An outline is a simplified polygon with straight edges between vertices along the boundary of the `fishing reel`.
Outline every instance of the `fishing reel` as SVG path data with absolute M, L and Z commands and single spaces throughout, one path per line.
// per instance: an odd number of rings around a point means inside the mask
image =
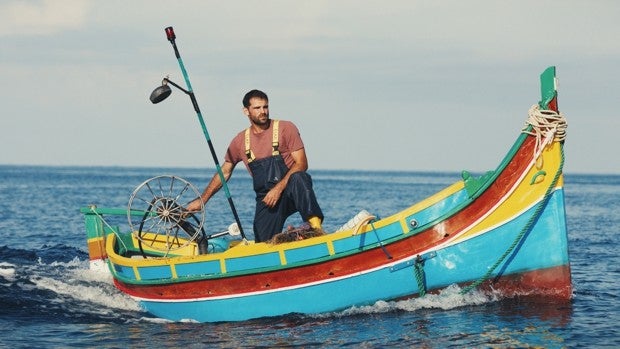
M 204 208 L 204 204 L 200 198 L 200 211 L 194 212 L 188 212 L 185 208 L 189 203 L 200 197 L 200 193 L 195 186 L 182 178 L 170 175 L 163 175 L 151 178 L 145 181 L 134 190 L 130 197 L 128 205 L 128 217 L 129 225 L 138 241 L 141 252 L 145 256 L 144 247 L 164 252 L 166 253 L 186 247 L 196 241 L 201 253 L 206 253 L 206 243 L 208 237 L 205 233 L 204 226 L 206 215 Z

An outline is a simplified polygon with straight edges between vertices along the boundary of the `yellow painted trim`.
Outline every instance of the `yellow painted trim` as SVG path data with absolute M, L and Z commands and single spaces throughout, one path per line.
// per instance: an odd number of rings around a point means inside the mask
M 89 255 L 89 259 L 94 260 L 92 259 L 97 259 L 106 258 L 105 238 L 101 237 L 97 237 L 95 238 L 91 238 L 87 240 L 87 246 Z
M 535 161 L 533 161 L 513 190 L 494 210 L 490 211 L 488 215 L 474 225 L 468 228 L 466 232 L 460 235 L 453 243 L 459 242 L 507 222 L 525 210 L 543 199 L 548 187 L 552 184 L 553 179 L 561 164 L 560 144 L 554 143 L 543 151 L 542 155 L 542 168 L 538 168 Z M 562 188 L 563 181 L 561 177 L 556 186 Z M 541 177 L 540 173 L 544 170 L 548 174 Z
M 330 256 L 335 254 L 335 250 L 334 245 L 332 240 L 328 240 L 327 243 L 328 252 Z
M 197 255 L 197 246 L 193 243 L 184 248 L 173 251 L 174 255 L 159 258 L 139 259 L 126 258 L 115 253 L 113 248 L 117 238 L 114 234 L 109 235 L 110 238 L 106 239 L 106 252 L 111 263 L 133 268 L 155 266 L 169 265 L 176 270 L 176 265 L 188 263 L 219 261 L 221 273 L 226 273 L 226 259 L 248 257 L 269 253 L 278 252 L 281 265 L 287 265 L 285 254 L 287 250 L 300 248 L 322 244 L 326 244 L 330 256 L 335 254 L 334 242 L 351 236 L 353 232 L 349 230 L 304 240 L 276 245 L 265 243 L 256 243 L 252 241 L 237 243 L 224 252 L 212 254 Z M 407 217 L 440 201 L 464 188 L 464 181 L 459 181 L 402 211 L 373 223 L 377 229 L 398 221 L 404 233 L 409 231 L 406 220 Z M 364 234 L 373 231 L 369 223 L 358 234 Z M 134 235 L 132 239 L 135 247 L 138 243 Z M 139 277 L 138 272 L 135 271 L 136 277 Z
M 142 246 L 145 252 L 152 252 L 161 253 L 161 251 L 166 249 L 166 242 L 162 235 L 158 235 L 149 233 L 142 233 L 148 236 L 153 236 L 154 238 L 152 245 L 158 247 L 159 249 L 152 247 L 147 244 L 143 243 Z M 196 243 L 191 243 L 186 246 L 170 251 L 170 255 L 177 256 L 192 256 L 197 254 L 198 249 Z M 135 234 L 132 234 L 132 242 L 134 247 L 137 247 L 139 244 L 138 240 Z M 178 245 L 182 245 L 186 243 L 188 239 L 180 238 L 179 239 Z
M 220 258 L 219 261 L 220 263 L 220 267 L 221 273 L 225 274 L 227 271 L 226 266 L 226 262 L 225 264 L 226 260 L 224 258 Z
M 176 270 L 176 264 L 171 262 L 170 264 L 171 274 L 171 275 L 173 279 L 177 279 L 178 277 Z
M 104 240 L 104 237 L 95 237 L 87 239 L 87 243 L 95 243 L 101 240 Z
M 405 217 L 402 217 L 402 219 L 400 219 L 400 223 L 403 234 L 405 234 L 410 231 L 407 223 Z
M 284 249 L 281 249 L 278 251 L 281 265 L 286 265 L 287 263 L 285 254 Z

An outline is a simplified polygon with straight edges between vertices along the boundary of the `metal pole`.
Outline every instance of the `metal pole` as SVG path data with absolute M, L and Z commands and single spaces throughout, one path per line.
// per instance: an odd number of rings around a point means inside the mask
M 175 55 L 177 59 L 185 80 L 187 88 L 187 92 L 190 98 L 206 139 L 220 179 L 227 198 L 234 217 L 240 231 L 241 235 L 244 240 L 247 240 L 245 235 L 237 212 L 235 207 L 225 178 L 220 165 L 205 123 L 201 113 L 194 93 L 186 70 L 176 44 L 176 36 L 172 27 L 167 27 L 165 30 L 167 37 L 174 49 Z

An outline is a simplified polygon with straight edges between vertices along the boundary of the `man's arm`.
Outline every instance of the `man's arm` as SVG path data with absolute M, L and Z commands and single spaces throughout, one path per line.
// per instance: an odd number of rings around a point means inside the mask
M 223 185 L 220 178 L 219 173 L 216 173 L 211 180 L 201 195 L 202 201 L 206 204 L 207 202 Z M 225 161 L 221 167 L 222 172 L 226 181 L 230 178 L 234 169 L 234 164 Z M 193 200 L 186 208 L 187 210 L 193 212 L 200 210 L 200 200 Z
M 286 174 L 267 194 L 262 201 L 269 207 L 274 207 L 277 203 L 280 198 L 282 193 L 286 187 L 289 179 L 292 174 L 296 172 L 302 171 L 306 171 L 308 168 L 307 158 L 306 155 L 305 150 L 306 149 L 302 148 L 298 150 L 291 153 L 294 163 Z

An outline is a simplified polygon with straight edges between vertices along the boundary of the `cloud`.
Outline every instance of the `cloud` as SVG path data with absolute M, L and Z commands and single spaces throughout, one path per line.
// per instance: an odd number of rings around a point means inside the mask
M 82 27 L 86 22 L 86 18 L 91 2 L 83 1 L 59 0 L 44 0 L 42 1 L 11 1 L 0 3 L 0 37 L 16 35 L 29 35 L 33 36 L 48 35 L 53 35 L 66 30 L 72 30 Z

